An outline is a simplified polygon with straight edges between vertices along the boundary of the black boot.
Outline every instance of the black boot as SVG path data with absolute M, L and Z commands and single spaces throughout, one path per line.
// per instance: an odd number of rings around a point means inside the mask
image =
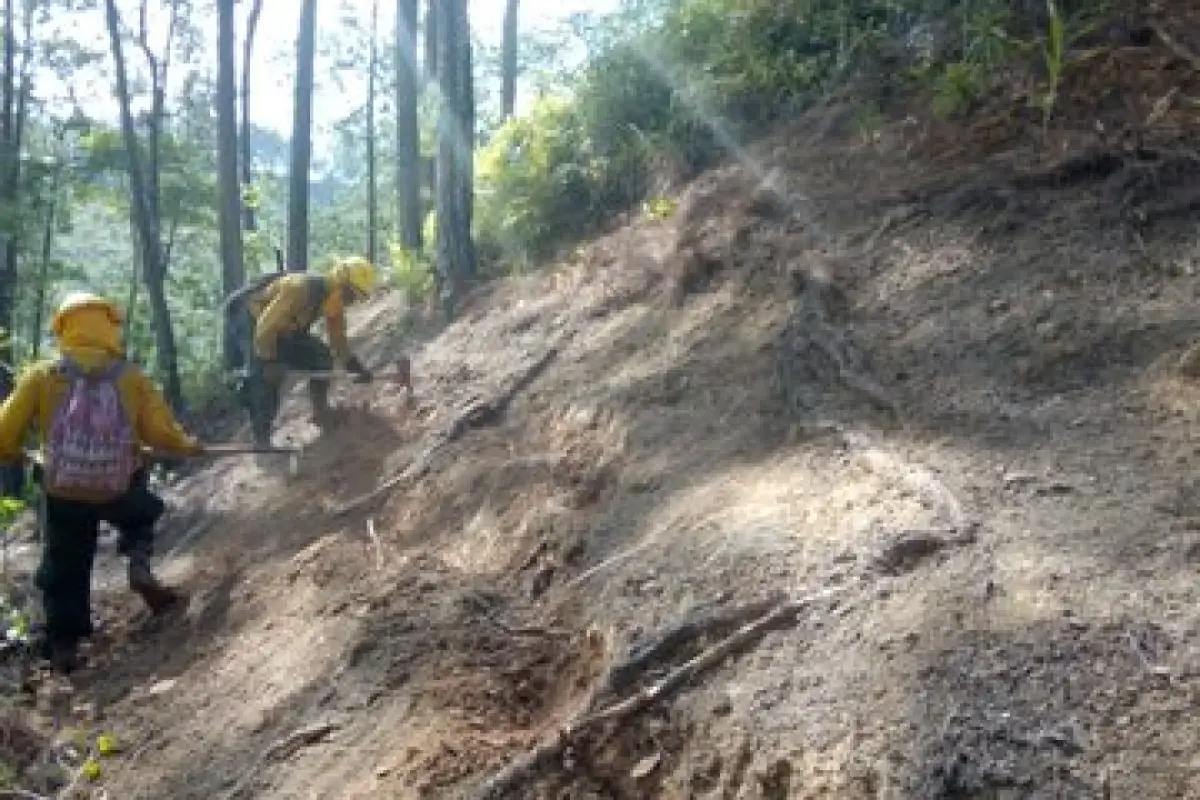
M 83 660 L 78 651 L 78 639 L 64 639 L 55 637 L 43 636 L 37 643 L 35 649 L 37 656 L 49 663 L 53 669 L 64 674 L 70 674 L 83 666 Z
M 130 553 L 128 569 L 129 588 L 139 595 L 153 613 L 158 614 L 170 609 L 182 600 L 182 595 L 177 591 L 163 585 L 153 573 L 148 555 L 138 552 Z

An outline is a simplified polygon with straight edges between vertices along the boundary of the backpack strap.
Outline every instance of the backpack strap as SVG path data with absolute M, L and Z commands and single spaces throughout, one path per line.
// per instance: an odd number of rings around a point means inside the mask
M 61 374 L 71 382 L 80 378 L 96 380 L 116 380 L 122 375 L 130 363 L 125 358 L 118 358 L 101 370 L 90 372 L 86 370 L 76 361 L 70 357 L 65 355 L 59 358 L 58 367 Z
M 230 293 L 222 303 L 222 309 L 226 314 L 237 307 L 241 302 L 264 289 L 288 273 L 284 272 L 266 273 L 254 279 L 242 287 Z
M 84 377 L 85 373 L 81 366 L 73 359 L 64 355 L 59 360 L 57 366 L 60 373 L 66 378 L 71 381 Z
M 308 291 L 308 297 L 309 303 L 313 310 L 315 316 L 319 314 L 321 307 L 329 297 L 332 290 L 331 282 L 327 277 L 316 275 L 306 276 L 306 283 Z

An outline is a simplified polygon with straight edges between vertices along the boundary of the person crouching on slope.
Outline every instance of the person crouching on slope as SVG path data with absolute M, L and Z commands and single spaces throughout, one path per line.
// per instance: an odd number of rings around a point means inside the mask
M 345 306 L 367 299 L 376 286 L 376 268 L 364 258 L 349 258 L 338 262 L 327 276 L 305 273 L 282 273 L 269 275 L 231 294 L 224 302 L 232 344 L 236 345 L 247 370 L 247 402 L 256 446 L 268 448 L 287 368 L 317 371 L 345 369 L 357 375 L 356 382 L 371 382 L 372 374 L 350 350 L 346 333 Z M 314 423 L 325 429 L 337 421 L 329 402 L 329 380 L 316 378 L 308 381 Z M 328 346 L 309 331 L 320 317 L 324 318 L 329 342 Z
M 203 453 L 202 445 L 183 431 L 160 392 L 138 366 L 124 359 L 121 338 L 122 313 L 111 301 L 88 293 L 73 293 L 64 300 L 51 322 L 61 358 L 34 365 L 20 377 L 12 394 L 0 408 L 0 465 L 21 463 L 23 434 L 36 423 L 43 451 L 41 482 L 45 496 L 44 545 L 34 584 L 42 591 L 45 627 L 40 645 L 41 655 L 66 672 L 78 667 L 77 642 L 93 633 L 91 617 L 91 575 L 97 547 L 99 522 L 107 522 L 120 532 L 119 552 L 128 557 L 128 584 L 156 614 L 177 603 L 182 595 L 159 583 L 150 567 L 155 524 L 166 509 L 162 500 L 149 489 L 147 466 L 139 454 L 142 446 L 183 456 Z

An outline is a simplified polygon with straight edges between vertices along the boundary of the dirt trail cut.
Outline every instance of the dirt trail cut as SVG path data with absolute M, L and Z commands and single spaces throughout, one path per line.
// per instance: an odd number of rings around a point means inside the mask
M 109 798 L 903 798 L 1200 797 L 1196 696 L 1200 689 L 1200 504 L 1196 499 L 1197 387 L 1177 375 L 1177 358 L 1197 335 L 1198 254 L 1190 225 L 1168 215 L 1133 233 L 1114 215 L 1110 176 L 1049 186 L 994 168 L 1003 193 L 982 189 L 979 170 L 905 156 L 900 125 L 866 141 L 811 134 L 829 127 L 815 114 L 689 186 L 673 220 L 636 221 L 582 248 L 574 263 L 481 290 L 456 322 L 413 350 L 417 403 L 383 386 L 343 388 L 350 419 L 323 439 L 308 425 L 300 392 L 289 397 L 280 436 L 308 444 L 301 475 L 290 481 L 249 461 L 226 460 L 172 488 L 164 571 L 192 592 L 186 614 L 152 622 L 113 581 L 99 595 L 105 630 L 91 669 L 77 680 L 69 714 L 98 717 L 126 746 L 101 779 Z M 398 300 L 386 297 L 357 317 L 357 337 L 376 362 L 397 351 Z

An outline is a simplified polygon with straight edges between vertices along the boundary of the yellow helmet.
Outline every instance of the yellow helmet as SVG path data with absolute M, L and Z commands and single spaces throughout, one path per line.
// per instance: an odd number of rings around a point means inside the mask
M 69 316 L 78 311 L 85 309 L 100 309 L 105 311 L 114 326 L 120 326 L 124 320 L 124 315 L 116 304 L 104 297 L 88 292 L 71 292 L 61 302 L 52 320 L 51 329 L 56 336 L 61 336 L 65 322 Z
M 365 258 L 359 257 L 353 257 L 340 260 L 331 271 L 331 277 L 337 282 L 352 288 L 364 297 L 373 292 L 376 286 L 376 270 L 373 264 Z

